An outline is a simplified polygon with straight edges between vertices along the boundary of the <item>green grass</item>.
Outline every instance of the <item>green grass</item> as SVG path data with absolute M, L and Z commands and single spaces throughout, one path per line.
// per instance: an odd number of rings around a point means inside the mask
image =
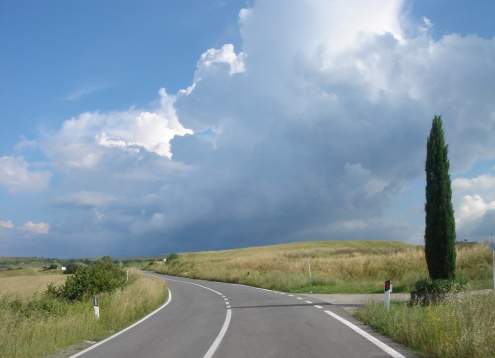
M 355 316 L 378 331 L 411 348 L 422 353 L 427 357 L 433 357 L 484 358 L 495 357 L 495 294 L 491 293 L 478 294 L 467 293 L 457 297 L 452 297 L 443 304 L 428 306 L 409 306 L 405 304 L 393 304 L 390 311 L 386 311 L 382 304 L 370 304 L 356 311 Z
M 27 301 L 15 300 L 4 297 L 0 299 L 0 357 L 4 358 L 25 357 L 37 357 L 49 355 L 67 347 L 80 343 L 85 340 L 97 341 L 119 330 L 140 318 L 163 303 L 166 298 L 165 283 L 160 280 L 140 275 L 135 277 L 129 285 L 112 293 L 102 294 L 100 300 L 101 318 L 97 321 L 94 317 L 92 305 L 89 301 L 71 303 L 42 295 L 36 295 Z
M 179 276 L 244 284 L 266 288 L 291 292 L 340 293 L 377 293 L 383 291 L 383 282 L 389 279 L 393 280 L 394 292 L 410 292 L 414 287 L 415 282 L 428 276 L 424 256 L 424 248 L 395 241 L 311 241 L 240 249 L 179 254 L 178 258 L 167 263 L 157 262 L 149 267 L 158 272 Z M 491 281 L 491 254 L 489 249 L 482 245 L 458 246 L 457 276 L 464 281 L 468 280 L 471 288 L 488 288 Z M 313 272 L 311 281 L 308 273 L 309 263 Z

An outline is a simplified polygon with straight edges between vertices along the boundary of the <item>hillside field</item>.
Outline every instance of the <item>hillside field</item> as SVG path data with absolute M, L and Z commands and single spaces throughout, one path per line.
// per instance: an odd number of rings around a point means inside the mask
M 265 288 L 294 292 L 335 293 L 357 293 L 382 292 L 384 280 L 392 279 L 394 292 L 408 292 L 414 287 L 414 283 L 419 279 L 428 277 L 423 247 L 395 241 L 312 241 L 229 250 L 188 253 L 182 253 L 176 258 L 165 263 L 158 261 L 148 267 L 158 272 L 179 276 L 245 284 Z M 491 251 L 487 246 L 479 244 L 457 246 L 457 278 L 468 282 L 471 289 L 489 288 L 492 280 Z M 311 266 L 311 279 L 309 272 Z
M 33 294 L 45 291 L 48 284 L 52 283 L 58 286 L 64 283 L 68 275 L 63 275 L 61 271 L 55 272 L 45 271 L 35 268 L 23 268 L 25 269 L 5 270 L 0 270 L 0 296 L 8 296 L 23 299 L 31 297 Z

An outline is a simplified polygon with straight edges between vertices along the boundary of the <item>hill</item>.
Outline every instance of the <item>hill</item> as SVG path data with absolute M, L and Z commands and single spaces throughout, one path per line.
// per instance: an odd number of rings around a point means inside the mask
M 158 272 L 192 278 L 238 283 L 290 292 L 318 292 L 323 293 L 344 292 L 348 293 L 369 292 L 382 292 L 384 280 L 392 279 L 395 292 L 409 292 L 417 280 L 426 277 L 427 273 L 423 247 L 396 241 L 309 241 L 229 250 L 183 253 L 166 263 L 160 262 L 153 263 L 150 268 Z M 480 288 L 489 287 L 491 278 L 491 253 L 488 247 L 477 243 L 477 245 L 458 245 L 457 277 L 462 280 L 469 281 L 472 288 Z

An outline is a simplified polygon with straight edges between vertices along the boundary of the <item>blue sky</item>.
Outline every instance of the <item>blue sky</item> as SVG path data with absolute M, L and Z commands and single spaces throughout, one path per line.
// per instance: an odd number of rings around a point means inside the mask
M 9 127 L 7 131 L 2 131 L 1 150 L 6 152 L 15 144 L 20 136 L 34 136 L 42 128 L 50 129 L 59 125 L 67 117 L 89 110 L 108 110 L 146 104 L 156 94 L 157 88 L 164 87 L 176 91 L 190 81 L 199 55 L 207 48 L 219 46 L 227 42 L 238 42 L 237 15 L 245 1 L 147 1 L 139 4 L 133 1 L 92 1 L 73 3 L 54 1 L 47 3 L 28 1 L 2 1 L 0 5 L 0 42 L 2 46 L 0 65 L 3 85 L 1 95 L 2 116 Z
M 494 1 L 387 1 L 382 11 L 358 0 L 342 8 L 338 1 L 310 1 L 302 5 L 294 1 L 174 1 L 42 2 L 0 1 L 0 159 L 0 202 L 0 251 L 6 255 L 55 255 L 146 254 L 187 249 L 217 248 L 315 238 L 382 238 L 421 242 L 422 225 L 422 145 L 432 116 L 439 111 L 444 115 L 452 150 L 453 178 L 459 178 L 455 191 L 460 236 L 480 239 L 489 231 L 495 205 L 494 155 L 491 148 L 494 85 L 487 81 L 494 77 Z M 340 30 L 354 40 L 355 30 L 371 36 L 357 45 L 334 43 Z M 372 126 L 385 128 L 373 139 L 359 140 L 371 123 L 363 118 L 385 116 Z M 353 152 L 332 133 L 340 133 L 350 142 L 359 142 L 366 155 Z M 336 54 L 358 61 L 365 67 L 344 68 Z M 428 45 L 441 55 L 422 60 Z M 369 11 L 369 25 L 351 21 Z M 408 153 L 403 160 L 392 154 L 391 147 Z M 344 28 L 338 27 L 339 17 L 352 16 Z M 380 63 L 372 65 L 370 53 L 379 54 Z M 405 112 L 403 123 L 391 120 Z M 186 95 L 179 93 L 193 84 L 192 92 Z M 69 118 L 79 125 L 66 129 Z M 91 249 L 82 245 L 90 237 Z M 388 83 L 395 77 L 405 83 Z M 345 180 L 356 184 L 340 187 Z M 296 119 L 313 124 L 296 124 Z M 356 99 L 365 93 L 367 101 Z M 463 123 L 475 123 L 469 130 Z M 447 94 L 437 91 L 448 86 Z M 296 202 L 304 207 L 293 209 Z

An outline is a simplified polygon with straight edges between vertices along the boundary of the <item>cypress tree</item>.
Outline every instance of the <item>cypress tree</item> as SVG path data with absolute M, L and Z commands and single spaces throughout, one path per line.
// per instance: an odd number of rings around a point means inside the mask
M 455 274 L 456 253 L 455 248 L 455 222 L 451 199 L 451 183 L 449 173 L 448 147 L 445 143 L 441 116 L 435 116 L 433 120 L 432 126 L 427 144 L 427 153 L 425 169 L 426 171 L 426 197 L 425 212 L 426 216 L 425 239 L 425 253 L 429 274 L 432 279 L 453 279 Z

